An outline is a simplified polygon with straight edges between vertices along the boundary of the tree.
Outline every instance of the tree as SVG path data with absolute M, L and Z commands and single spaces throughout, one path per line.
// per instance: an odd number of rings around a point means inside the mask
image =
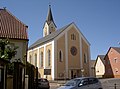
M 13 74 L 13 72 L 14 66 L 12 62 L 11 64 L 11 59 L 16 55 L 17 51 L 16 50 L 18 47 L 14 45 L 11 45 L 11 44 L 8 39 L 0 39 L 0 59 L 8 60 L 9 61 L 8 66 L 8 74 Z

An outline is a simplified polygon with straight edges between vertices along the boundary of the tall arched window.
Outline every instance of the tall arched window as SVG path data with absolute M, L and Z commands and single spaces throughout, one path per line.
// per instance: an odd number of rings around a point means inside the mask
M 59 61 L 62 62 L 63 60 L 63 55 L 61 49 L 59 52 Z
M 48 51 L 48 66 L 52 65 L 51 64 L 51 53 L 49 49 Z
M 29 59 L 30 64 L 32 61 L 32 56 L 30 54 Z
M 40 67 L 43 67 L 43 52 L 41 52 L 40 57 Z
M 37 66 L 37 54 L 35 54 L 35 66 Z
M 87 63 L 87 56 L 88 55 L 84 54 L 84 63 Z

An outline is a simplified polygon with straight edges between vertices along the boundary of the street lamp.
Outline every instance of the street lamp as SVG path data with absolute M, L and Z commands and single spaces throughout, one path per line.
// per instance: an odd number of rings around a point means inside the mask
M 84 77 L 84 72 L 83 74 L 84 70 L 83 68 L 81 69 L 82 77 Z

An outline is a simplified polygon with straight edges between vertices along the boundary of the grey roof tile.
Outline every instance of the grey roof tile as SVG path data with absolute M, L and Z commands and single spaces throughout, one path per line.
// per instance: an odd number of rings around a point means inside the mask
M 29 50 L 43 44 L 52 40 L 56 37 L 67 28 L 73 23 L 71 23 L 67 25 L 56 31 L 52 33 L 51 34 L 39 39 L 34 43 L 30 46 L 29 45 Z

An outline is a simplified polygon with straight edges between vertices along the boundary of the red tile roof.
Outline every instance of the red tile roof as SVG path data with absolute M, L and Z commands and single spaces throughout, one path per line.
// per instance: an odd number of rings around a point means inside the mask
M 120 53 L 120 47 L 111 47 L 114 49 L 119 53 Z
M 8 10 L 4 9 L 0 9 L 0 38 L 6 38 L 19 39 L 23 39 L 28 40 L 28 36 L 27 31 L 28 26 L 27 26 L 24 24 L 9 12 Z

